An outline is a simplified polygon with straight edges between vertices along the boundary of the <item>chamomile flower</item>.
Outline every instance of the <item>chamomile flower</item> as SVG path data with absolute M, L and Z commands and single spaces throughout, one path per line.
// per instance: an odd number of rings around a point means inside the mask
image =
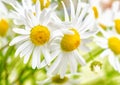
M 62 2 L 64 10 L 65 21 L 61 21 L 63 27 L 57 31 L 56 30 L 56 35 L 58 35 L 59 36 L 55 38 L 53 43 L 51 43 L 51 53 L 56 56 L 54 56 L 53 59 L 56 58 L 52 65 L 51 66 L 48 70 L 48 74 L 55 74 L 59 73 L 60 77 L 60 78 L 64 78 L 67 68 L 67 67 L 69 63 L 71 73 L 75 73 L 77 70 L 77 63 L 80 63 L 81 65 L 85 65 L 86 63 L 84 59 L 80 54 L 79 51 L 81 47 L 81 50 L 86 49 L 86 48 L 84 44 L 88 42 L 83 42 L 86 41 L 89 37 L 95 34 L 97 30 L 95 27 L 93 30 L 94 22 L 94 18 L 89 8 L 89 5 L 85 3 L 83 3 L 78 0 L 78 4 L 75 13 L 75 9 L 72 0 L 70 0 L 71 13 L 70 17 L 65 6 L 63 2 Z M 60 20 L 58 18 L 54 17 L 54 21 L 55 20 L 60 23 Z M 44 66 L 45 65 L 43 61 L 41 64 Z
M 35 10 L 35 8 L 34 10 L 35 5 L 33 5 L 31 0 L 21 0 L 21 2 L 19 2 L 16 0 L 4 0 L 2 1 L 12 6 L 14 10 L 11 10 L 10 13 L 9 17 L 12 19 L 13 19 L 14 23 L 17 25 L 23 25 L 24 23 L 24 21 L 22 21 L 21 17 L 18 16 L 26 17 L 25 16 L 25 10 L 29 10 L 29 9 L 33 11 L 34 14 Z
M 116 31 L 116 32 L 120 34 L 120 2 L 119 1 L 115 1 L 117 2 L 114 2 L 113 6 L 114 16 L 114 27 Z
M 93 61 L 90 66 L 91 71 L 96 72 L 94 73 L 99 73 L 100 72 L 102 67 L 102 63 L 99 61 Z
M 37 83 L 40 85 L 44 85 L 49 83 L 49 85 L 57 85 L 55 84 L 60 85 L 79 85 L 81 81 L 79 77 L 81 75 L 75 74 L 77 75 L 66 75 L 62 80 L 59 75 L 51 76 L 47 76 L 49 77 L 44 80 L 40 82 Z M 76 79 L 76 77 L 77 77 L 77 78 Z
M 120 60 L 119 62 L 120 54 L 120 35 L 113 30 L 109 30 L 105 31 L 101 29 L 101 31 L 103 35 L 103 37 L 97 36 L 95 36 L 95 41 L 98 45 L 104 49 L 104 51 L 100 54 L 100 58 L 101 57 L 109 56 L 108 57 L 109 62 L 116 71 L 120 72 Z
M 106 28 L 106 26 L 103 22 L 105 21 L 101 22 L 100 21 L 99 19 L 101 19 L 102 9 L 100 5 L 100 1 L 102 0 L 95 0 L 97 1 L 93 0 L 89 0 L 89 4 L 90 4 L 93 11 L 92 11 L 94 15 L 94 17 L 96 21 L 96 25 L 99 26 L 99 24 L 102 28 Z M 103 19 L 103 18 L 102 17 L 102 19 Z
M 114 1 L 113 3 L 113 0 L 99 0 L 93 1 L 95 0 L 89 0 L 89 2 L 93 10 L 93 12 L 96 22 L 97 25 L 104 29 L 107 29 L 105 28 L 110 27 L 114 25 L 113 22 L 115 15 L 116 17 L 116 12 L 118 12 L 119 4 L 120 2 L 118 1 Z
M 8 15 L 9 15 L 8 11 L 6 7 L 3 3 L 4 2 L 0 1 L 0 49 L 8 44 L 8 42 L 9 42 L 7 38 L 10 34 L 10 31 L 12 31 L 8 28 L 10 28 L 8 20 Z
M 0 36 L 5 36 L 8 30 L 9 26 L 8 21 L 8 16 L 7 18 L 8 14 L 8 11 L 4 4 L 0 1 L 0 9 L 1 7 L 0 12 Z
M 48 24 L 51 18 L 52 13 L 53 11 L 56 7 L 56 5 L 52 6 L 50 10 L 49 8 L 47 9 L 41 10 L 40 7 L 40 3 L 38 0 L 35 5 L 35 12 L 33 13 L 32 9 L 30 10 L 31 9 L 27 10 L 23 10 L 25 11 L 24 16 L 24 17 L 20 15 L 24 15 L 23 14 L 19 14 L 19 16 L 22 20 L 23 22 L 23 26 L 24 24 L 25 28 L 14 28 L 13 30 L 14 32 L 19 34 L 19 36 L 18 36 L 11 41 L 10 44 L 10 45 L 19 44 L 19 46 L 16 51 L 15 56 L 21 55 L 19 56 L 22 57 L 24 56 L 24 63 L 27 63 L 30 58 L 31 55 L 32 57 L 32 67 L 35 68 L 40 66 L 41 61 L 41 57 L 44 56 L 44 57 L 46 64 L 50 64 L 51 60 L 50 49 L 48 48 L 49 44 L 49 43 L 52 39 L 53 34 L 52 33 L 56 29 L 51 28 L 49 24 Z

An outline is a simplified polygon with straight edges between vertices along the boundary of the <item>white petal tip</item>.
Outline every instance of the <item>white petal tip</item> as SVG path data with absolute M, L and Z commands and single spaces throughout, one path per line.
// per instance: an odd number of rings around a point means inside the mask
M 14 44 L 10 43 L 9 42 L 9 46 L 12 46 Z
M 84 60 L 81 64 L 82 66 L 86 65 L 86 62 Z
M 37 66 L 32 66 L 32 69 L 35 69 L 36 67 Z
M 28 61 L 24 59 L 24 63 L 25 65 Z
M 62 75 L 60 75 L 60 79 L 63 79 L 65 77 Z

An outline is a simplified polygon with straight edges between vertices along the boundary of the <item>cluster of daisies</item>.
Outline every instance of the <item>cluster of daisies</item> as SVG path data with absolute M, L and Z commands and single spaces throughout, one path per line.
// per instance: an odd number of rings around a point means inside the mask
M 17 50 L 16 48 L 15 56 L 19 56 L 24 58 L 24 64 L 31 60 L 31 64 L 33 69 L 47 67 L 47 73 L 48 75 L 52 75 L 59 74 L 61 78 L 65 78 L 64 77 L 69 66 L 71 74 L 72 73 L 76 73 L 78 64 L 83 65 L 87 64 L 85 60 L 80 52 L 81 51 L 85 51 L 86 53 L 91 50 L 85 45 L 88 43 L 93 41 L 98 45 L 104 49 L 104 50 L 100 55 L 100 57 L 108 56 L 108 60 L 115 70 L 120 72 L 120 61 L 119 63 L 120 46 L 120 2 L 115 2 L 111 4 L 111 10 L 104 11 L 99 5 L 103 4 L 98 2 L 102 0 L 89 0 L 89 3 L 82 2 L 81 0 L 77 0 L 77 5 L 75 6 L 73 2 L 73 0 L 68 0 L 69 2 L 69 7 L 66 7 L 65 3 L 62 0 L 61 2 L 63 9 L 63 16 L 61 17 L 58 16 L 59 11 L 57 10 L 58 4 L 53 2 L 52 4 L 49 0 L 21 0 L 21 3 L 16 0 L 1 0 L 0 5 L 4 3 L 11 5 L 13 9 L 11 10 L 10 10 L 8 18 L 12 19 L 15 25 L 18 25 L 15 27 L 11 29 L 18 35 L 9 43 L 10 46 L 15 45 L 16 45 Z M 1 27 L 5 30 L 9 29 L 8 28 L 8 25 L 4 17 L 0 18 L 0 34 L 2 34 Z M 5 10 L 7 10 L 4 5 L 2 8 L 8 14 Z M 0 10 L 1 14 L 2 14 L 1 8 Z M 99 36 L 98 33 L 102 33 Z

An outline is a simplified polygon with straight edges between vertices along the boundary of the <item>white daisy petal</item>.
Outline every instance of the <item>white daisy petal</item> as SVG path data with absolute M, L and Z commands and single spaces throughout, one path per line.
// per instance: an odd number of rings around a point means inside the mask
M 103 58 L 108 55 L 110 54 L 108 53 L 111 53 L 109 49 L 107 49 L 103 51 L 100 55 L 101 58 Z
M 60 68 L 60 77 L 61 79 L 64 78 L 66 72 L 67 66 L 67 56 L 63 56 L 65 57 L 61 60 L 61 64 L 62 64 Z
M 51 38 L 50 42 L 53 41 L 53 40 L 58 38 L 59 36 L 63 36 L 62 32 L 59 31 L 61 30 L 57 30 L 55 31 L 51 34 Z M 57 37 L 56 38 L 56 36 L 57 36 Z
M 118 58 L 116 56 L 115 60 L 117 69 L 116 69 L 119 73 L 120 71 L 120 63 Z
M 112 54 L 111 53 L 108 57 L 109 62 L 113 67 L 116 71 L 117 69 L 117 68 L 114 55 Z
M 99 28 L 100 32 L 102 33 L 104 37 L 108 39 L 110 36 L 110 34 L 109 34 L 105 31 L 103 29 Z
M 26 64 L 28 61 L 32 53 L 34 46 L 33 44 L 31 47 L 31 48 L 27 53 L 24 58 L 24 63 Z
M 30 37 L 28 36 L 19 36 L 15 38 L 10 42 L 9 46 L 10 45 L 11 46 L 17 43 L 22 42 L 28 39 Z
M 75 17 L 75 10 L 72 0 L 70 0 L 71 13 L 71 19 L 72 21 Z
M 39 0 L 37 0 L 35 8 L 36 14 L 37 18 L 41 12 L 41 5 Z
M 21 51 L 20 56 L 21 58 L 27 54 L 33 47 L 33 45 L 31 44 L 23 50 Z
M 107 42 L 106 38 L 102 37 L 94 36 L 95 41 L 103 42 L 102 41 L 105 43 L 107 43 Z
M 36 57 L 40 57 L 40 52 L 39 54 L 40 50 L 39 47 L 35 47 L 33 52 L 32 59 L 32 67 L 34 70 L 37 66 L 38 58 Z M 39 59 L 39 61 L 40 61 L 40 60 Z
M 37 52 L 36 50 L 37 54 L 36 52 L 37 56 L 37 68 L 40 68 L 41 60 L 41 49 L 39 48 Z
M 89 52 L 90 50 L 90 48 L 86 46 L 86 42 L 82 41 L 81 42 L 81 43 L 79 47 L 78 46 L 78 50 L 85 51 L 85 52 Z M 88 43 L 88 42 L 87 41 L 87 43 Z M 80 48 L 80 49 L 79 50 L 79 48 Z
M 77 26 L 78 24 L 79 26 L 82 21 L 86 13 L 87 13 L 88 7 L 87 7 L 83 9 L 79 17 L 78 18 Z
M 15 28 L 12 30 L 16 33 L 21 34 L 27 34 L 25 35 L 30 34 L 30 32 L 26 30 L 17 28 Z
M 42 54 L 43 54 L 47 64 L 49 65 L 51 61 L 51 57 L 49 52 L 48 49 L 49 48 L 45 48 L 43 49 L 42 50 Z
M 103 48 L 108 48 L 108 40 L 102 37 L 99 37 L 95 36 L 94 40 L 96 43 L 98 45 Z
M 75 73 L 77 70 L 77 63 L 74 57 L 73 59 L 73 56 L 69 56 L 70 66 L 71 73 Z
M 57 50 L 52 53 L 51 52 L 52 60 L 56 57 L 56 56 L 60 54 L 60 50 L 58 48 Z
M 42 24 L 43 24 L 45 20 L 45 17 L 47 10 L 43 10 L 40 14 L 39 20 L 41 25 Z
M 21 1 L 24 8 L 27 8 L 27 2 L 29 1 L 23 0 Z
M 69 18 L 67 10 L 65 5 L 63 1 L 61 1 L 62 5 L 63 5 L 64 11 L 65 21 L 68 22 L 69 20 Z
M 31 44 L 30 41 L 27 41 L 25 42 L 21 45 L 19 46 L 15 53 L 15 56 L 18 56 L 19 53 Z
M 89 38 L 91 35 L 94 36 L 99 30 L 95 27 L 94 26 L 91 27 L 91 26 L 87 26 L 86 28 L 88 28 L 89 27 L 90 29 L 93 29 L 88 31 L 88 29 L 85 30 L 83 30 L 82 32 L 80 32 L 81 33 L 81 39 Z M 93 27 L 93 28 L 92 27 Z M 84 31 L 84 32 L 83 31 Z
M 78 0 L 77 8 L 76 12 L 76 16 L 79 16 L 80 12 L 82 7 L 81 6 L 80 0 Z
M 76 51 L 74 51 L 74 53 L 76 56 L 75 57 L 78 62 L 82 65 L 85 65 L 86 64 L 85 60 L 81 57 L 83 56 L 79 56 L 81 55 Z
M 29 26 L 31 28 L 33 27 L 32 19 L 31 19 L 32 11 L 31 10 L 25 10 L 25 18 L 24 21 L 26 22 L 24 23 L 26 26 Z M 23 17 L 24 18 L 24 17 Z
M 93 25 L 94 23 L 91 23 L 92 20 L 94 22 L 91 15 L 86 16 L 82 24 L 81 27 L 80 27 L 81 29 L 79 29 L 80 33 L 84 33 L 85 31 L 88 31 L 91 28 L 91 24 L 93 28 Z M 81 22 L 77 24 L 80 24 Z M 95 29 L 97 29 L 96 27 Z M 80 25 L 79 25 L 80 26 Z
M 8 10 L 6 9 L 5 5 L 0 1 L 0 6 L 1 6 L 0 12 L 1 11 L 1 13 L 3 13 L 6 14 Z M 1 10 L 1 9 L 3 9 Z
M 62 33 L 65 34 L 72 34 L 73 36 L 74 32 L 70 30 L 62 30 Z
M 51 54 L 51 61 L 52 61 L 57 57 L 55 56 L 59 55 L 60 51 L 57 50 Z M 42 68 L 46 66 L 47 65 L 46 60 L 43 60 L 41 63 L 39 68 Z
M 44 25 L 50 24 L 49 23 L 51 19 L 52 11 L 50 11 L 52 10 L 48 11 L 44 17 L 45 17 L 43 24 Z M 46 19 L 46 17 L 47 17 L 47 18 Z
M 40 68 L 41 61 L 39 60 L 41 60 L 39 56 L 37 58 L 37 68 Z
M 54 72 L 54 74 L 58 72 L 59 70 L 59 65 L 60 65 L 62 60 L 62 56 L 61 55 L 59 56 L 58 57 L 55 61 L 51 66 L 48 71 L 48 74 L 53 74 Z
M 53 23 L 57 23 L 58 26 L 58 23 L 62 23 L 58 16 L 57 17 L 56 13 L 53 13 L 51 16 L 51 17 L 55 22 Z

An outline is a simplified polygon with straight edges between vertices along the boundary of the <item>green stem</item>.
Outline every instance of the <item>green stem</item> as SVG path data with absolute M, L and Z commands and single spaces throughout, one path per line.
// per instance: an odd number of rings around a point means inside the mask
M 5 77 L 5 79 L 7 79 L 8 80 L 8 71 L 7 71 L 7 66 L 6 65 L 7 65 L 7 59 L 8 59 L 8 56 L 11 56 L 11 53 L 12 53 L 14 48 L 13 46 L 12 47 L 9 47 L 6 53 L 5 56 L 2 56 L 3 57 L 0 63 L 0 80 L 2 80 L 2 76 L 1 76 L 3 72 L 5 71 L 5 73 L 7 73 Z M 6 82 L 6 85 L 8 85 L 8 82 Z M 1 81 L 0 81 L 1 82 Z
M 1 51 L 10 45 L 8 44 L 10 43 L 7 44 L 1 48 L 0 47 L 0 51 Z
M 97 47 L 91 51 L 87 54 L 84 55 L 84 57 L 86 60 L 88 62 L 94 59 L 101 53 L 105 50 L 99 47 Z

